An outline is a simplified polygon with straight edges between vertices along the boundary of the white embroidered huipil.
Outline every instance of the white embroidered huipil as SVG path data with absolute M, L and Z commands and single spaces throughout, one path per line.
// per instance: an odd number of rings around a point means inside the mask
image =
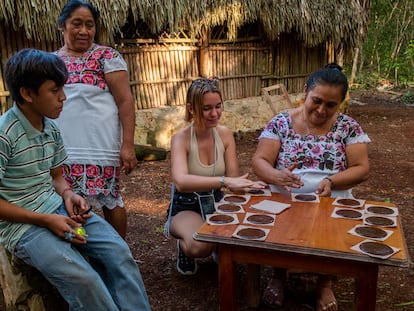
M 68 155 L 65 177 L 74 188 L 85 194 L 92 195 L 100 193 L 118 195 L 119 162 L 121 143 L 121 126 L 116 103 L 107 86 L 104 75 L 111 72 L 127 70 L 127 65 L 119 53 L 115 50 L 109 47 L 95 45 L 80 57 L 58 55 L 65 61 L 70 76 L 64 87 L 66 98 L 63 110 L 57 121 L 61 130 L 64 144 Z

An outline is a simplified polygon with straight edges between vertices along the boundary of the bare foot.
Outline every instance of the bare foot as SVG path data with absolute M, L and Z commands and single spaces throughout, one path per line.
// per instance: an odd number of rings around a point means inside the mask
M 338 309 L 337 302 L 333 292 L 330 286 L 326 287 L 319 287 L 317 290 L 317 311 L 337 311 Z

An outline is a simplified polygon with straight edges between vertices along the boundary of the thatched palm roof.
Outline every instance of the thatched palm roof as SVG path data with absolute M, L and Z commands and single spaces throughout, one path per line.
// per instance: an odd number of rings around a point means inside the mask
M 94 0 L 90 1 L 100 10 L 104 42 L 111 42 L 113 37 L 126 22 L 129 10 L 131 10 L 135 22 L 142 19 L 153 33 L 159 33 L 167 29 L 172 32 L 184 29 L 197 36 L 204 27 L 208 28 L 219 25 L 226 25 L 228 29 L 228 38 L 231 40 L 237 37 L 237 29 L 244 24 L 257 21 L 261 24 L 265 33 L 270 40 L 274 40 L 282 33 L 296 32 L 307 46 L 314 46 L 331 39 L 335 44 L 343 43 L 350 48 L 355 46 L 364 34 L 368 21 L 370 0 L 220 0 Z M 21 29 L 25 31 L 28 38 L 35 38 L 41 40 L 57 41 L 59 34 L 57 30 L 57 18 L 66 0 L 5 0 L 0 2 L 0 20 L 13 25 L 14 29 Z

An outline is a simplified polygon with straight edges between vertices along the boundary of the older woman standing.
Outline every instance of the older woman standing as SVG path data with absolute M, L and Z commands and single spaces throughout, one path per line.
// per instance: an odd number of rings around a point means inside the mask
M 61 115 L 57 121 L 61 129 L 64 143 L 69 157 L 64 166 L 64 175 L 74 191 L 85 196 L 89 204 L 97 208 L 102 208 L 105 218 L 117 231 L 124 239 L 126 234 L 127 219 L 123 201 L 119 191 L 119 179 L 121 170 L 127 174 L 136 166 L 137 162 L 134 149 L 134 137 L 135 117 L 133 100 L 129 84 L 127 65 L 119 53 L 114 49 L 94 43 L 98 19 L 98 11 L 89 3 L 78 0 L 71 0 L 64 7 L 58 20 L 58 25 L 63 34 L 64 44 L 62 48 L 56 52 L 65 63 L 70 75 L 64 88 L 67 98 Z
M 309 76 L 305 86 L 305 100 L 303 106 L 283 112 L 275 116 L 268 124 L 260 136 L 258 146 L 252 160 L 255 174 L 264 181 L 275 186 L 278 191 L 283 192 L 289 191 L 296 192 L 315 192 L 321 196 L 344 197 L 352 197 L 352 187 L 367 179 L 369 171 L 369 166 L 367 144 L 371 141 L 356 121 L 352 118 L 338 111 L 341 103 L 344 99 L 348 89 L 348 81 L 337 64 L 330 64 L 325 67 L 316 71 Z M 331 281 L 329 277 L 320 278 L 318 291 L 317 310 L 337 311 L 337 304 L 331 288 Z M 263 298 L 268 304 L 280 306 L 283 302 L 283 278 L 280 272 L 270 281 Z

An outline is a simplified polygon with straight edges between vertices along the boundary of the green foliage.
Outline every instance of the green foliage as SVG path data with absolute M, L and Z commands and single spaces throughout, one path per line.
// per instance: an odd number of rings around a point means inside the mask
M 363 70 L 356 76 L 353 83 L 352 88 L 367 89 L 375 88 L 379 79 L 378 80 L 378 75 L 374 72 L 369 71 L 367 70 Z
M 405 92 L 401 98 L 401 102 L 408 105 L 414 105 L 414 92 L 409 90 Z
M 414 305 L 414 301 L 410 301 L 408 302 L 404 302 L 393 305 L 396 307 L 403 307 L 410 306 Z
M 404 55 L 406 62 L 411 64 L 411 70 L 413 70 L 414 66 L 414 39 L 412 39 L 408 42 L 406 50 L 404 53 Z
M 155 228 L 155 231 L 158 233 L 163 233 L 164 231 L 164 226 L 159 226 Z
M 400 86 L 405 86 L 414 81 L 414 1 L 410 0 L 388 1 L 390 0 L 373 0 L 371 5 L 370 22 L 367 38 L 363 44 L 360 61 L 362 61 L 362 65 L 355 79 L 355 83 L 369 84 L 376 84 L 381 79 L 387 79 Z

